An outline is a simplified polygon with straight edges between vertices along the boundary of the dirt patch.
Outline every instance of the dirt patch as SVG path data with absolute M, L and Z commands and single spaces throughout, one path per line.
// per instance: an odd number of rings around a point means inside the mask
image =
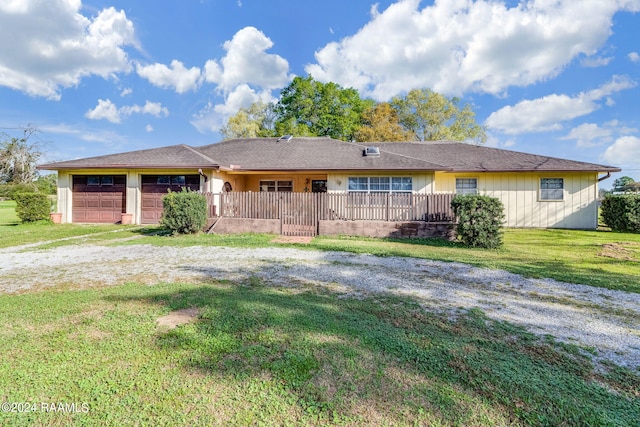
M 199 314 L 199 310 L 196 308 L 188 308 L 174 311 L 168 314 L 157 319 L 156 322 L 159 328 L 166 330 L 170 330 L 175 328 L 178 326 L 190 323 L 196 320 Z
M 270 242 L 275 243 L 288 243 L 309 244 L 313 239 L 313 237 L 309 236 L 280 236 Z
M 597 254 L 600 256 L 622 260 L 629 261 L 638 261 L 634 255 L 633 251 L 624 246 L 628 246 L 635 245 L 632 243 L 610 243 L 602 245 L 602 250 Z

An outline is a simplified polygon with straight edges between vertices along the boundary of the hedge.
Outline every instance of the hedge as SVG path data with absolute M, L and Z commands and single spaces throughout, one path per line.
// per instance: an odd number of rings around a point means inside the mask
M 41 220 L 49 220 L 52 204 L 52 202 L 46 194 L 38 193 L 16 193 L 13 198 L 16 202 L 16 213 L 22 222 L 33 222 Z
M 610 227 L 613 231 L 620 232 L 640 233 L 640 194 L 624 194 L 622 195 L 608 195 L 602 200 L 601 207 L 601 216 L 606 225 Z

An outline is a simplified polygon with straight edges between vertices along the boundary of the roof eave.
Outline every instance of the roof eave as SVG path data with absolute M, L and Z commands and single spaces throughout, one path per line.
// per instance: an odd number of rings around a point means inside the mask
M 220 169 L 219 165 L 213 165 L 209 164 L 205 165 L 164 165 L 160 164 L 156 165 L 123 165 L 119 164 L 93 165 L 67 165 L 45 164 L 35 167 L 40 170 L 65 170 L 88 169 L 124 169 L 122 170 L 131 169 Z

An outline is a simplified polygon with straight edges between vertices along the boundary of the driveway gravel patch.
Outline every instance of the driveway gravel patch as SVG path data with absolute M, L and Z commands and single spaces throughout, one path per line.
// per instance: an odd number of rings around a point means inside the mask
M 549 279 L 531 279 L 503 271 L 478 268 L 464 264 L 398 257 L 380 257 L 362 254 L 305 250 L 277 247 L 252 249 L 223 247 L 191 247 L 181 248 L 146 245 L 106 246 L 83 244 L 25 251 L 17 247 L 0 249 L 0 293 L 13 293 L 62 285 L 81 287 L 115 285 L 130 282 L 149 284 L 161 282 L 195 282 L 214 279 L 243 280 L 255 275 L 267 283 L 279 286 L 296 286 L 302 283 L 330 287 L 351 295 L 366 295 L 382 292 L 413 297 L 428 310 L 455 314 L 475 307 L 483 310 L 489 318 L 518 324 L 537 334 L 550 335 L 561 341 L 596 349 L 595 360 L 607 360 L 632 369 L 640 369 L 640 294 L 559 282 Z

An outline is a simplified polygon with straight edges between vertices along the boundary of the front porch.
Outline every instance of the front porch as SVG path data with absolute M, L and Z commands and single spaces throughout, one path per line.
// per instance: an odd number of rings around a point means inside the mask
M 353 235 L 373 237 L 440 237 L 448 239 L 453 238 L 454 215 L 450 205 L 454 194 L 322 193 L 264 192 L 229 192 L 227 193 L 205 193 L 213 223 L 208 232 L 215 233 L 265 232 L 288 236 L 342 235 Z

